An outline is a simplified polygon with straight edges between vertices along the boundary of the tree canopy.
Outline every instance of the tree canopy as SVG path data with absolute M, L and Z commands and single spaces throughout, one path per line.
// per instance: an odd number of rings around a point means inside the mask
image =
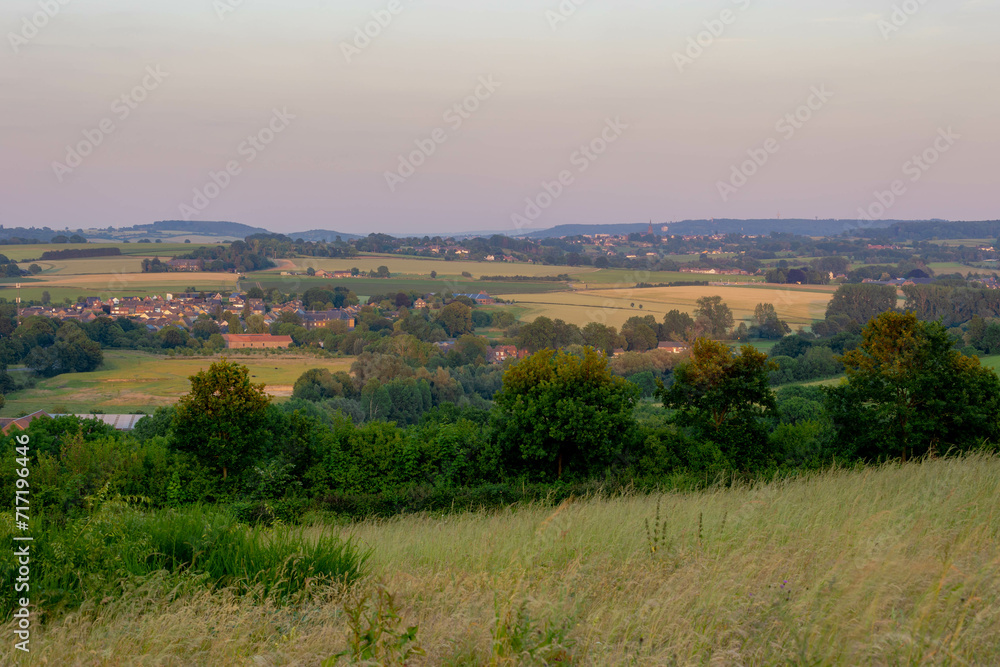
M 661 386 L 659 394 L 666 408 L 676 410 L 672 420 L 697 438 L 714 442 L 733 468 L 747 468 L 762 464 L 767 458 L 767 428 L 763 420 L 771 416 L 776 408 L 775 398 L 768 379 L 768 372 L 777 368 L 764 354 L 751 346 L 743 346 L 738 355 L 726 344 L 699 337 L 694 343 L 690 360 L 679 365 L 674 372 L 674 383 L 668 388 Z
M 939 322 L 922 322 L 912 313 L 886 312 L 871 321 L 862 331 L 862 345 L 841 357 L 847 372 L 847 383 L 827 390 L 827 406 L 833 419 L 837 438 L 843 453 L 867 459 L 920 455 L 953 447 L 964 451 L 987 441 L 996 442 L 1000 432 L 1000 380 L 994 372 L 981 366 L 978 358 L 966 356 L 954 349 L 948 331 Z
M 223 359 L 190 378 L 192 390 L 178 401 L 174 418 L 174 430 L 177 448 L 195 455 L 207 465 L 221 471 L 223 478 L 227 478 L 229 470 L 238 471 L 250 462 L 266 436 L 264 429 L 266 412 L 271 400 L 264 390 L 265 384 L 251 384 L 247 367 Z
M 587 347 L 580 356 L 546 349 L 518 362 L 504 373 L 502 390 L 496 394 L 493 425 L 499 456 L 507 470 L 523 472 L 535 477 L 552 478 L 568 475 L 578 477 L 599 473 L 612 463 L 627 442 L 636 425 L 632 412 L 640 393 L 638 387 L 610 373 L 605 356 Z

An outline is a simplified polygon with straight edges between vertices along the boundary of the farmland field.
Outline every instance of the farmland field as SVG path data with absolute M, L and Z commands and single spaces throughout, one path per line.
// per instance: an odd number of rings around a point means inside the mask
M 21 297 L 25 300 L 40 300 L 43 291 L 48 291 L 55 302 L 69 297 L 75 303 L 77 296 L 99 296 L 106 298 L 125 296 L 142 296 L 182 291 L 192 287 L 208 291 L 231 291 L 236 287 L 237 275 L 230 273 L 177 272 L 173 273 L 114 273 L 77 275 L 60 273 L 40 274 L 31 282 L 22 281 Z M 10 300 L 17 296 L 14 281 L 5 281 L 0 286 L 0 297 Z M 93 262 L 95 260 L 73 260 Z
M 476 278 L 485 275 L 491 275 L 555 276 L 560 274 L 583 275 L 599 271 L 592 267 L 547 266 L 540 264 L 512 263 L 499 262 L 447 261 L 443 259 L 411 257 L 400 255 L 385 255 L 364 254 L 351 258 L 339 258 L 303 257 L 290 260 L 298 270 L 303 271 L 310 267 L 330 271 L 347 271 L 355 267 L 363 271 L 375 270 L 384 264 L 392 274 L 401 274 L 409 276 L 429 276 L 431 271 L 435 271 L 441 276 L 460 276 L 464 272 L 469 272 Z
M 218 245 L 214 243 L 164 243 L 156 244 L 120 243 L 57 244 L 0 244 L 0 253 L 15 261 L 37 260 L 44 252 L 51 251 L 66 250 L 119 248 L 124 256 L 148 256 L 171 257 L 192 252 L 196 248 L 202 245 Z
M 749 319 L 758 303 L 773 303 L 780 318 L 785 319 L 791 327 L 807 326 L 824 317 L 827 306 L 836 288 L 815 286 L 806 287 L 772 286 L 734 287 L 729 286 L 687 287 L 582 291 L 555 295 L 529 295 L 509 293 L 498 295 L 505 299 L 514 299 L 518 305 L 527 309 L 527 313 L 523 319 L 530 320 L 542 315 L 567 321 L 582 326 L 594 320 L 620 327 L 629 317 L 651 314 L 659 321 L 668 310 L 675 309 L 692 314 L 698 297 L 719 295 L 730 306 L 737 321 Z
M 58 412 L 91 413 L 96 410 L 108 413 L 149 412 L 159 406 L 171 405 L 191 388 L 188 378 L 218 359 L 209 357 L 167 357 L 132 351 L 104 351 L 105 362 L 99 371 L 87 373 L 72 373 L 46 379 L 39 379 L 35 388 L 8 395 L 3 411 L 4 417 L 41 410 Z M 354 359 L 320 359 L 314 356 L 283 353 L 266 356 L 230 354 L 228 358 L 249 367 L 253 382 L 266 384 L 266 390 L 280 400 L 290 397 L 295 380 L 310 368 L 328 368 L 331 372 L 348 371 Z
M 315 665 L 350 646 L 347 609 L 382 586 L 393 596 L 399 618 L 372 613 L 371 627 L 396 639 L 411 626 L 427 656 L 404 661 L 414 665 L 592 664 L 597 665 L 833 665 L 1000 664 L 1000 514 L 994 510 L 1000 490 L 1000 461 L 994 456 L 974 455 L 860 470 L 839 469 L 780 482 L 653 496 L 630 496 L 565 503 L 558 508 L 529 506 L 492 513 L 411 516 L 310 530 L 351 536 L 372 550 L 370 577 L 351 590 L 284 607 L 211 592 L 187 593 L 152 584 L 139 591 L 45 624 L 32 639 L 32 664 Z M 0 647 L 0 658 L 13 652 L 10 640 Z
M 28 269 L 31 264 L 38 264 L 44 271 L 35 277 L 43 279 L 55 275 L 63 276 L 68 275 L 83 275 L 133 273 L 142 273 L 142 256 L 123 255 L 106 257 L 60 260 L 38 260 L 31 262 L 23 262 L 18 265 L 22 269 Z
M 949 262 L 945 263 L 932 263 L 927 265 L 938 275 L 959 273 L 963 275 L 967 275 L 974 270 L 966 265 L 956 262 Z
M 538 282 L 488 282 L 463 278 L 395 277 L 387 279 L 367 278 L 327 279 L 302 276 L 280 276 L 273 273 L 262 272 L 249 274 L 242 284 L 244 288 L 258 284 L 264 289 L 276 288 L 285 293 L 292 292 L 301 293 L 313 287 L 329 286 L 343 286 L 366 298 L 375 294 L 395 293 L 401 291 L 414 291 L 424 294 L 451 291 L 457 293 L 471 293 L 486 292 L 492 295 L 502 292 L 510 292 L 534 294 L 568 289 L 564 283 L 552 281 Z
M 640 271 L 624 269 L 601 269 L 588 274 L 574 275 L 574 279 L 579 283 L 592 287 L 596 285 L 611 287 L 619 287 L 630 288 L 639 283 L 660 284 L 676 282 L 726 282 L 741 283 L 762 282 L 762 278 L 750 276 L 719 276 L 707 274 L 697 274 L 678 272 L 661 272 Z

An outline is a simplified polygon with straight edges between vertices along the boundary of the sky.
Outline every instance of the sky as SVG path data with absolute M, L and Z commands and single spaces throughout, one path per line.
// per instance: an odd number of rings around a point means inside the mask
M 117 0 L 3 0 L 0 20 L 0 225 L 64 229 L 135 225 L 170 219 L 229 220 L 283 232 L 329 229 L 352 233 L 522 232 L 570 223 L 599 224 L 712 218 L 995 219 L 1000 150 L 1000 41 L 1000 0 L 616 0 L 174 0 L 147 4 Z

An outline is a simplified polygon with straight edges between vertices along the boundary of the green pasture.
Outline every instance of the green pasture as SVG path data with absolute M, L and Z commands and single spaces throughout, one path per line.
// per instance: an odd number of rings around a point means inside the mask
M 97 411 L 108 413 L 152 412 L 158 406 L 171 405 L 191 388 L 188 378 L 222 357 L 167 357 L 138 351 L 104 351 L 104 363 L 99 370 L 88 373 L 74 373 L 38 380 L 35 388 L 7 395 L 2 415 L 11 416 L 43 410 L 51 412 L 90 413 Z M 249 367 L 254 383 L 264 383 L 268 392 L 278 400 L 286 400 L 291 396 L 293 384 L 305 371 L 314 368 L 328 368 L 331 372 L 349 371 L 353 358 L 327 359 L 288 352 L 261 354 L 240 354 L 230 352 L 227 358 Z
M 88 250 L 114 248 L 118 248 L 124 256 L 150 256 L 171 257 L 192 252 L 195 248 L 205 245 L 218 245 L 213 242 L 193 242 L 189 244 L 164 242 L 165 243 L 99 243 L 77 244 L 4 244 L 0 243 L 0 253 L 15 261 L 34 261 L 41 257 L 44 252 L 50 251 L 87 249 Z

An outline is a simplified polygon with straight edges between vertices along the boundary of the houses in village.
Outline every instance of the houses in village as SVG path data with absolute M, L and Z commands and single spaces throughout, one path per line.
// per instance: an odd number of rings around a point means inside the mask
M 63 320 L 73 320 L 83 324 L 92 322 L 100 317 L 130 318 L 156 332 L 169 325 L 189 329 L 201 318 L 211 317 L 218 322 L 222 334 L 237 334 L 243 332 L 229 332 L 227 320 L 218 316 L 228 311 L 245 320 L 253 316 L 262 316 L 266 327 L 282 320 L 283 315 L 291 314 L 309 331 L 323 328 L 353 331 L 362 307 L 358 305 L 332 310 L 310 311 L 305 308 L 301 300 L 269 305 L 261 298 L 248 298 L 243 294 L 234 292 L 225 297 L 222 293 L 183 293 L 138 297 L 116 297 L 106 300 L 99 297 L 87 297 L 74 304 L 53 304 L 26 307 L 21 310 L 22 317 L 37 315 Z M 462 295 L 481 305 L 495 304 L 495 299 L 487 293 Z M 422 297 L 413 302 L 413 309 L 426 309 L 431 305 Z M 391 319 L 398 317 L 399 312 L 383 312 L 382 315 Z M 240 347 L 243 343 L 237 343 L 234 348 Z

